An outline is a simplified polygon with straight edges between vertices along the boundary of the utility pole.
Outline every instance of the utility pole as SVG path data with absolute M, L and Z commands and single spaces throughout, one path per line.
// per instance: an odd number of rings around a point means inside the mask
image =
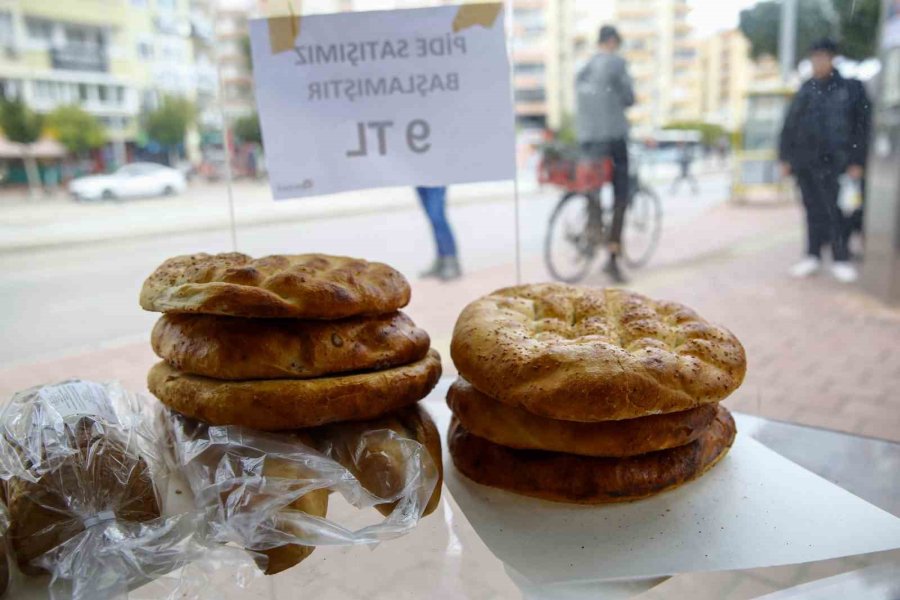
M 781 7 L 778 51 L 780 68 L 782 82 L 786 84 L 795 66 L 796 37 L 797 33 L 797 6 L 798 0 L 781 0 Z

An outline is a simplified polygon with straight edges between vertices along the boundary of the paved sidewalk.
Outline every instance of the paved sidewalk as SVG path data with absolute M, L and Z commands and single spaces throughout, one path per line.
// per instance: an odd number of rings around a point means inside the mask
M 652 295 L 686 303 L 710 319 L 726 325 L 738 335 L 747 349 L 749 367 L 745 384 L 726 402 L 734 409 L 769 417 L 900 441 L 900 313 L 900 309 L 883 306 L 853 286 L 841 286 L 825 276 L 802 281 L 790 279 L 784 271 L 796 259 L 800 245 L 800 213 L 795 207 L 739 208 L 723 204 L 694 221 L 667 230 L 654 263 L 634 276 L 632 288 Z M 0 371 L 0 398 L 31 385 L 77 375 L 97 379 L 120 379 L 134 389 L 144 389 L 144 375 L 154 360 L 147 341 L 90 350 L 80 354 L 37 364 L 20 365 Z M 434 346 L 443 354 L 446 373 L 454 372 L 449 357 L 449 343 L 455 318 L 469 300 L 515 281 L 512 264 L 468 274 L 460 283 L 446 284 L 428 280 L 413 281 L 413 300 L 406 311 L 431 334 Z M 540 257 L 527 257 L 522 269 L 526 282 L 548 279 Z M 604 285 L 603 279 L 595 275 L 588 283 Z

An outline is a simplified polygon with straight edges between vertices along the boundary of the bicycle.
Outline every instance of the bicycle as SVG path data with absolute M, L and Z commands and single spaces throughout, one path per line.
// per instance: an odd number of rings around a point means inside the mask
M 539 169 L 539 181 L 562 187 L 565 191 L 550 216 L 544 247 L 544 257 L 548 270 L 555 279 L 568 283 L 577 283 L 586 276 L 600 251 L 606 248 L 609 235 L 609 227 L 604 216 L 613 212 L 604 208 L 601 195 L 604 186 L 611 186 L 613 168 L 611 160 L 607 158 L 600 161 L 568 157 L 561 154 L 542 157 Z M 653 190 L 640 182 L 636 167 L 629 178 L 629 195 L 621 241 L 621 259 L 626 266 L 633 269 L 642 267 L 648 262 L 657 246 L 662 228 L 662 208 L 659 198 Z M 567 252 L 574 254 L 568 258 L 557 258 L 555 254 Z

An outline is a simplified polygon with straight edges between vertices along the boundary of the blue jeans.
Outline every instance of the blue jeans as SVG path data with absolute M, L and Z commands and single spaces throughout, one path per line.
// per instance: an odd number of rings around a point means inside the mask
M 457 252 L 456 243 L 445 214 L 446 187 L 417 187 L 416 192 L 432 226 L 437 247 L 437 252 L 440 257 L 456 256 Z

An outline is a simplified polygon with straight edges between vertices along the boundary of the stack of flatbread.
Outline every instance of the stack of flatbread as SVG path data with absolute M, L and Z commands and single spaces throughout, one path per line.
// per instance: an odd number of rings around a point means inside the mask
M 212 425 L 238 425 L 265 431 L 304 430 L 295 437 L 304 443 L 315 444 L 317 428 L 342 426 L 359 429 L 392 429 L 402 438 L 418 440 L 429 451 L 440 475 L 440 444 L 435 425 L 416 404 L 433 388 L 441 374 L 440 356 L 430 346 L 430 337 L 400 310 L 410 301 L 410 286 L 402 274 L 387 265 L 358 259 L 317 254 L 268 256 L 257 260 L 240 253 L 182 255 L 165 261 L 144 283 L 139 301 L 144 309 L 164 313 L 152 331 L 153 349 L 162 360 L 149 371 L 148 388 L 173 411 Z M 390 496 L 390 479 L 377 464 L 369 468 L 349 458 L 346 464 L 370 492 Z M 301 546 L 287 547 L 288 556 L 269 554 L 268 573 L 277 572 L 305 558 L 312 549 Z M 323 517 L 327 507 L 327 490 L 317 490 L 299 499 L 292 507 Z M 441 489 L 439 480 L 425 514 L 435 509 Z M 378 451 L 387 458 L 398 449 L 385 448 Z M 377 507 L 389 513 L 390 504 Z
M 448 436 L 449 450 L 458 469 L 474 481 L 513 492 L 562 502 L 607 503 L 643 498 L 680 485 L 705 473 L 728 452 L 736 432 L 731 414 L 718 403 L 741 384 L 747 367 L 744 349 L 733 334 L 700 318 L 694 311 L 678 303 L 656 301 L 626 290 L 589 288 L 558 284 L 538 284 L 501 289 L 468 305 L 458 318 L 451 345 L 452 358 L 461 376 L 448 391 L 447 401 L 454 415 Z

